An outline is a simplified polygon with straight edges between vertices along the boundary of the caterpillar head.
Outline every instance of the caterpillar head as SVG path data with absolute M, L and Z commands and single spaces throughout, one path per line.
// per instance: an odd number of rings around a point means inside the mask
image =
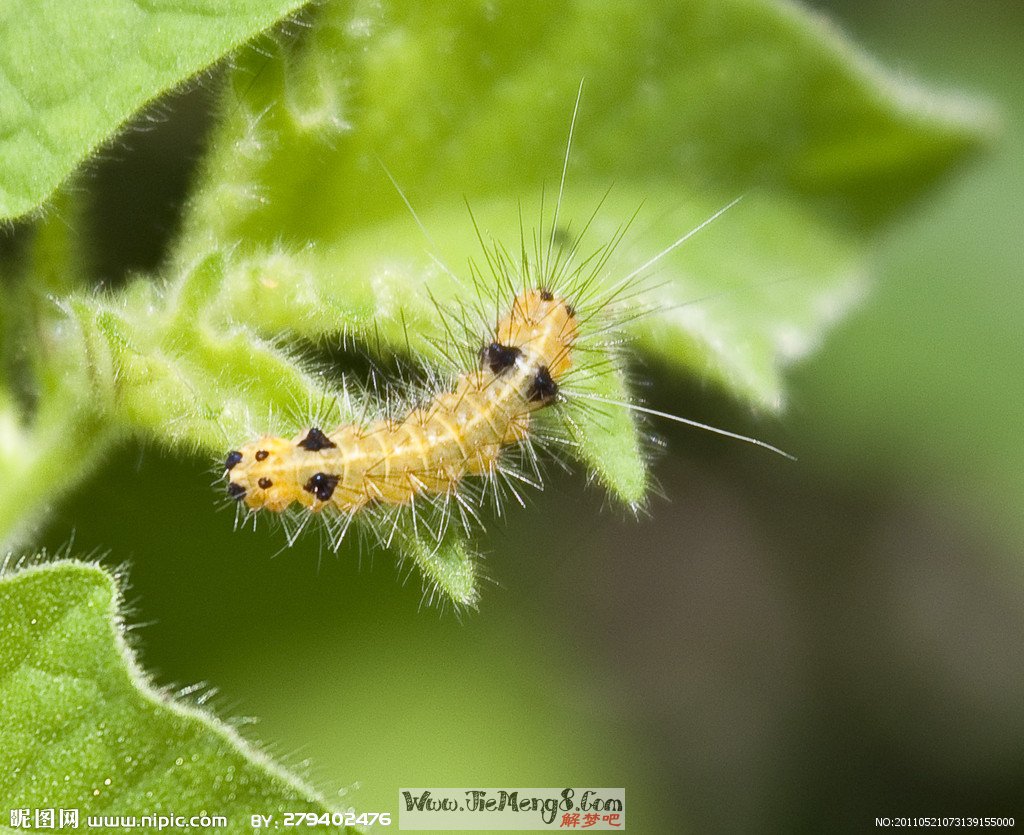
M 293 454 L 293 444 L 284 438 L 266 437 L 228 453 L 225 463 L 228 477 L 227 491 L 229 496 L 253 509 L 264 508 L 272 510 L 284 510 L 294 498 L 285 481 L 280 478 L 282 471 Z

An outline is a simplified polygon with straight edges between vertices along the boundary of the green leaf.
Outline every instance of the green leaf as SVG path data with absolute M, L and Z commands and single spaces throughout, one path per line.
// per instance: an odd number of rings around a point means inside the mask
M 570 383 L 566 413 L 564 418 L 572 443 L 578 445 L 579 455 L 607 490 L 635 510 L 642 506 L 647 496 L 648 481 L 642 442 L 639 437 L 632 412 L 619 404 L 628 403 L 632 400 L 623 372 L 616 366 L 606 373 L 594 374 Z
M 17 217 L 35 209 L 88 157 L 144 105 L 206 67 L 303 4 L 298 0 L 78 0 L 71 9 L 64 0 L 9 0 L 0 12 L 0 219 Z
M 827 330 L 863 294 L 870 232 L 982 143 L 991 126 L 985 109 L 923 91 L 885 73 L 834 31 L 798 7 L 761 0 L 657 0 L 651 3 L 493 2 L 410 4 L 360 0 L 319 4 L 303 39 L 266 36 L 237 56 L 206 157 L 161 281 L 137 280 L 107 297 L 69 291 L 57 294 L 63 315 L 45 317 L 39 410 L 51 423 L 12 422 L 27 439 L 0 447 L 0 514 L 15 509 L 33 447 L 64 436 L 93 451 L 132 431 L 216 453 L 287 423 L 332 386 L 286 347 L 354 337 L 372 350 L 434 360 L 430 339 L 443 336 L 442 315 L 476 301 L 472 284 L 489 252 L 544 249 L 557 213 L 557 237 L 577 246 L 577 262 L 598 255 L 597 285 L 623 290 L 596 320 L 584 309 L 581 335 L 610 374 L 565 392 L 570 453 L 622 501 L 638 506 L 647 486 L 643 447 L 627 405 L 632 402 L 622 358 L 638 351 L 666 368 L 712 381 L 758 410 L 783 409 L 785 364 L 814 351 Z M 407 551 L 431 583 L 462 603 L 472 602 L 472 563 L 461 545 L 436 551 L 429 538 Z M 559 184 L 570 120 L 576 124 L 563 195 Z M 745 199 L 688 239 L 740 193 Z M 470 353 L 486 333 L 470 333 L 462 353 Z M 80 426 L 89 426 L 99 444 L 85 444 Z M 661 409 L 687 414 L 687 407 L 654 402 Z M 40 493 L 25 508 L 41 507 Z
M 429 603 L 441 603 L 450 602 L 459 609 L 476 608 L 479 598 L 477 584 L 476 557 L 456 533 L 450 532 L 438 542 L 428 535 L 416 535 L 407 524 L 394 544 L 399 559 L 411 559 L 423 575 L 426 597 Z
M 285 810 L 333 811 L 316 791 L 275 764 L 206 712 L 152 689 L 125 642 L 117 580 L 96 565 L 65 561 L 28 567 L 0 579 L 0 699 L 5 707 L 0 739 L 4 767 L 0 769 L 0 793 L 9 809 L 79 809 L 82 825 L 86 815 L 226 815 L 226 832 L 252 831 L 248 821 L 253 811 L 280 816 Z
M 570 172 L 570 192 L 579 186 L 581 172 L 604 190 L 613 181 L 642 199 L 653 182 L 701 195 L 715 189 L 732 194 L 758 187 L 781 189 L 832 207 L 859 205 L 872 216 L 888 215 L 977 144 L 988 126 L 981 108 L 928 93 L 886 74 L 837 33 L 792 5 L 757 0 L 702 0 L 596 4 L 566 0 L 552 3 L 467 2 L 447 7 L 362 2 L 327 4 L 305 48 L 271 42 L 238 62 L 224 109 L 224 124 L 193 212 L 192 244 L 205 230 L 233 243 L 333 241 L 406 212 L 376 159 L 388 166 L 418 211 L 494 196 L 514 203 L 542 184 L 557 182 L 569 119 L 580 81 L 586 81 Z

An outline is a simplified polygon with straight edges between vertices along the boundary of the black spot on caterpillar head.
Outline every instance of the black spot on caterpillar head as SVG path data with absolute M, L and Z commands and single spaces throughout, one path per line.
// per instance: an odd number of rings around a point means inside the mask
M 483 348 L 480 353 L 482 366 L 488 367 L 492 373 L 497 375 L 515 365 L 518 358 L 522 356 L 522 352 L 520 348 L 513 346 L 506 346 L 493 342 Z
M 553 301 L 554 297 L 553 293 L 547 289 L 541 288 L 539 292 L 541 300 L 546 301 Z
M 531 402 L 539 402 L 543 405 L 548 405 L 556 399 L 559 388 L 557 384 L 552 378 L 547 366 L 540 366 L 531 382 L 527 392 L 527 399 Z
M 242 485 L 232 482 L 227 485 L 227 492 L 230 497 L 239 501 L 243 499 L 246 493 L 246 489 Z
M 239 463 L 240 463 L 243 458 L 243 454 L 239 451 L 230 451 L 227 456 L 225 463 L 225 468 L 229 471 Z
M 308 451 L 315 452 L 323 449 L 336 448 L 337 445 L 330 440 L 319 428 L 313 427 L 309 431 L 304 439 L 298 443 L 298 446 Z
M 575 309 L 573 305 L 567 302 L 564 305 L 566 312 L 569 317 L 575 317 Z
M 305 484 L 303 489 L 308 492 L 313 494 L 318 500 L 326 502 L 330 499 L 339 480 L 339 476 L 318 472 L 311 477 Z
M 260 488 L 265 490 L 270 488 L 273 484 L 272 480 L 266 477 L 263 477 L 258 480 L 258 485 Z
M 269 452 L 266 450 L 258 450 L 254 456 L 256 461 L 263 461 L 269 456 Z

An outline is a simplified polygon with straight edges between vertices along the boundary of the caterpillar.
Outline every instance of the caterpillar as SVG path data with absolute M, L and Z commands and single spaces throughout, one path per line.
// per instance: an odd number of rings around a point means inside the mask
M 401 506 L 413 502 L 417 496 L 447 496 L 455 493 L 467 476 L 494 476 L 504 449 L 527 439 L 533 414 L 557 401 L 560 383 L 572 366 L 579 325 L 573 303 L 543 287 L 521 291 L 479 352 L 479 367 L 459 375 L 453 387 L 400 419 L 380 419 L 366 425 L 348 424 L 327 432 L 313 426 L 292 438 L 265 437 L 230 452 L 225 462 L 228 494 L 252 510 L 284 511 L 297 504 L 315 513 L 329 510 L 352 514 L 370 505 Z
M 513 261 L 499 246 L 488 252 L 499 292 L 512 300 L 489 329 L 463 323 L 464 334 L 453 339 L 461 349 L 467 348 L 474 330 L 478 333 L 473 368 L 458 371 L 458 361 L 445 350 L 454 368 L 452 378 L 438 382 L 403 414 L 344 423 L 328 431 L 310 424 L 291 437 L 267 435 L 229 452 L 224 462 L 227 494 L 248 512 L 271 511 L 289 527 L 290 543 L 314 515 L 326 521 L 333 550 L 339 547 L 354 519 L 365 518 L 381 543 L 388 546 L 406 509 L 415 529 L 418 521 L 440 542 L 455 506 L 467 533 L 479 518 L 475 509 L 489 484 L 496 494 L 503 483 L 523 503 L 513 484 L 517 481 L 539 486 L 539 447 L 572 445 L 580 432 L 567 406 L 578 408 L 587 400 L 674 421 L 763 447 L 786 457 L 792 456 L 762 441 L 633 403 L 610 399 L 587 390 L 586 379 L 616 370 L 615 334 L 618 324 L 612 309 L 633 276 L 599 290 L 599 273 L 612 242 L 573 268 L 574 243 L 567 257 L 538 254 L 533 263 Z M 439 510 L 438 524 L 431 530 L 426 509 Z M 514 458 L 515 451 L 535 471 L 533 479 Z M 537 425 L 538 420 L 553 410 L 561 420 Z M 692 230 L 655 258 L 659 258 L 696 231 Z M 539 274 L 552 282 L 534 287 Z M 479 293 L 487 284 L 476 274 Z M 449 313 L 439 306 L 438 314 L 444 319 Z M 638 315 L 635 303 L 628 317 Z M 471 319 L 485 320 L 482 311 Z
M 368 526 L 388 546 L 407 508 L 414 530 L 423 504 L 440 512 L 432 538 L 440 543 L 455 506 L 468 533 L 486 486 L 507 484 L 522 504 L 512 481 L 539 485 L 538 447 L 579 443 L 580 431 L 566 405 L 579 409 L 586 401 L 670 420 L 750 443 L 790 458 L 788 454 L 760 440 L 587 390 L 586 379 L 620 370 L 616 344 L 619 325 L 653 312 L 627 295 L 638 288 L 636 278 L 738 202 L 729 203 L 621 279 L 605 285 L 602 272 L 629 224 L 586 258 L 577 254 L 582 235 L 574 238 L 557 223 L 582 86 L 572 116 L 558 196 L 546 242 L 535 237 L 535 254 L 529 259 L 523 229 L 521 257 L 515 258 L 500 244 L 489 245 L 476 228 L 493 280 L 487 280 L 471 265 L 478 300 L 496 292 L 500 313 L 490 320 L 486 314 L 475 317 L 478 328 L 462 319 L 464 335 L 453 340 L 462 352 L 476 340 L 472 364 L 443 350 L 453 374 L 427 392 L 404 413 L 365 421 L 348 421 L 326 432 L 321 425 L 309 424 L 292 437 L 267 435 L 230 451 L 224 462 L 227 495 L 250 514 L 269 510 L 287 523 L 299 516 L 288 535 L 290 543 L 312 517 L 326 521 L 335 551 L 355 518 L 389 522 Z M 384 169 L 428 240 L 428 234 L 395 179 Z M 549 422 L 537 428 L 545 412 L 558 412 L 564 432 Z M 535 471 L 535 480 L 513 458 L 515 451 Z M 438 305 L 437 312 L 443 321 L 449 312 Z

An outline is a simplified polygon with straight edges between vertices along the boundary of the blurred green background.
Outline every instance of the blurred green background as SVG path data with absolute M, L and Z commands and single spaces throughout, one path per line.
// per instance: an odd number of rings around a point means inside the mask
M 1024 195 L 1024 10 L 1019 2 L 972 4 L 932 1 L 898 5 L 879 2 L 818 3 L 886 63 L 949 88 L 983 94 L 1003 107 L 1005 134 L 989 155 L 958 173 L 880 236 L 876 291 L 812 359 L 793 371 L 791 410 L 775 424 L 754 420 L 699 382 L 681 386 L 653 368 L 639 368 L 651 406 L 757 434 L 798 454 L 797 465 L 739 444 L 662 424 L 652 426 L 668 447 L 654 462 L 665 496 L 638 522 L 613 509 L 580 478 L 555 475 L 531 508 L 490 529 L 481 611 L 460 617 L 421 606 L 420 579 L 399 574 L 388 556 L 321 553 L 315 536 L 279 553 L 282 537 L 231 531 L 231 514 L 213 512 L 219 494 L 206 488 L 208 461 L 173 457 L 154 447 L 127 447 L 58 514 L 44 540 L 52 548 L 74 539 L 74 554 L 101 548 L 106 563 L 130 562 L 132 616 L 143 661 L 161 684 L 207 682 L 220 692 L 211 704 L 222 717 L 259 717 L 247 732 L 330 794 L 341 790 L 362 810 L 394 810 L 398 786 L 626 786 L 630 831 L 864 831 L 881 815 L 1024 815 L 1024 374 L 1024 301 L 1021 206 Z M 213 92 L 205 87 L 175 99 L 152 132 L 131 134 L 91 176 L 101 218 L 96 269 L 111 277 L 158 263 L 207 128 Z

